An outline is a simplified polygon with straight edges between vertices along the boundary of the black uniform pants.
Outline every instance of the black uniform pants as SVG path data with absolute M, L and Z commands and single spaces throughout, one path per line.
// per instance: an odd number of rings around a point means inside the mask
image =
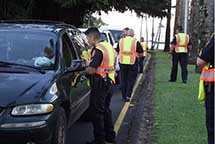
M 105 144 L 105 140 L 107 141 L 111 141 L 115 140 L 115 134 L 113 125 L 112 120 L 112 112 L 110 108 L 110 104 L 112 95 L 112 87 L 110 82 L 106 83 L 99 75 L 98 77 L 94 77 L 91 83 L 92 91 L 91 89 L 90 105 L 91 117 L 93 125 L 94 131 L 95 143 L 98 144 Z
M 207 84 L 205 84 L 205 89 L 206 97 L 205 101 L 206 115 L 206 124 L 208 136 L 208 144 L 214 144 L 214 81 L 213 83 Z
M 142 72 L 143 72 L 143 62 L 145 58 L 145 57 L 145 56 L 138 59 L 138 63 L 139 67 L 138 68 L 139 70 L 137 71 Z
M 172 67 L 171 71 L 170 80 L 175 81 L 177 80 L 178 64 L 179 61 L 181 66 L 181 70 L 182 74 L 181 72 L 182 80 L 185 81 L 187 80 L 188 71 L 187 73 L 188 56 L 188 54 L 186 53 L 173 53 L 172 56 Z
M 138 71 L 138 62 L 136 61 L 134 65 L 130 65 L 120 64 L 120 67 L 121 81 L 120 80 L 121 86 L 122 96 L 125 100 L 126 97 L 129 97 L 130 98 L 132 93 L 133 87 L 135 83 Z

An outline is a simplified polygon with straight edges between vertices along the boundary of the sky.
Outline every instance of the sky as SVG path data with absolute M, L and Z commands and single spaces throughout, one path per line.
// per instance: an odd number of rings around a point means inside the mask
M 100 16 L 95 14 L 96 17 L 100 17 L 108 26 L 105 27 L 116 29 L 122 29 L 126 27 L 128 27 L 134 29 L 135 33 L 135 38 L 140 39 L 141 23 L 141 18 L 137 16 L 135 12 L 127 11 L 123 13 L 121 13 L 116 11 L 112 11 L 107 13 L 102 12 Z M 151 41 L 152 37 L 152 17 L 147 17 L 147 22 L 143 17 L 142 26 L 142 35 L 146 40 L 146 23 L 147 23 L 148 35 L 148 41 Z M 165 18 L 164 17 L 161 24 L 165 27 L 162 27 L 161 30 L 161 42 L 164 42 L 165 40 L 166 23 L 167 19 Z M 154 21 L 154 37 L 156 36 L 158 29 L 160 21 L 160 19 L 159 18 L 155 18 Z M 173 32 L 175 9 L 172 9 L 171 14 L 172 14 L 171 21 L 171 37 L 173 34 Z M 176 0 L 172 0 L 172 4 L 173 6 L 176 5 Z

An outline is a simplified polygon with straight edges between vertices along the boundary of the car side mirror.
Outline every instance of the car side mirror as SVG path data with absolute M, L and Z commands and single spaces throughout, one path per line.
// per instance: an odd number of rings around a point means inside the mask
M 76 60 L 72 60 L 71 67 L 68 67 L 65 71 L 66 73 L 79 71 L 83 71 L 84 70 L 86 66 L 84 61 L 82 60 L 78 60 L 80 59 Z

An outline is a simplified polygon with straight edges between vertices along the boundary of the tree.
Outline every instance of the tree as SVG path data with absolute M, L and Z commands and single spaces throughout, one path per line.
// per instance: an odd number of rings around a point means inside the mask
M 164 51 L 167 52 L 168 52 L 170 48 L 169 49 L 170 41 L 170 28 L 171 14 L 171 0 L 169 0 L 168 10 L 167 19 L 166 35 L 165 38 L 165 46 Z
M 210 36 L 214 31 L 214 0 L 204 0 L 204 4 L 206 8 L 207 12 L 205 21 L 205 39 L 208 40 Z
M 175 34 L 175 31 L 179 26 L 184 27 L 184 23 L 185 13 L 185 4 L 186 0 L 177 0 L 176 5 L 176 11 L 175 18 L 174 31 Z
M 111 0 L 27 0 L 29 1 L 23 0 L 2 0 L 1 7 L 3 7 L 3 13 L 5 13 L 5 3 L 10 3 L 18 7 L 12 9 L 6 4 L 6 11 L 7 15 L 1 16 L 0 14 L 0 19 L 8 19 L 8 13 L 10 16 L 10 18 L 17 18 L 18 15 L 24 18 L 42 19 L 51 20 L 57 20 L 64 21 L 79 27 L 83 24 L 83 19 L 86 14 L 90 15 L 95 12 L 100 12 L 102 11 L 107 12 L 113 9 L 123 12 L 126 10 L 134 10 L 139 17 L 145 13 L 151 16 L 156 16 L 161 17 L 166 16 L 166 7 L 168 3 L 167 0 Z M 29 3 L 27 9 L 29 9 L 27 13 L 21 11 L 26 9 L 25 3 Z M 21 10 L 18 10 L 20 6 Z M 14 10 L 17 13 L 13 13 Z
M 0 0 L 0 19 L 23 19 L 30 18 L 32 13 L 32 7 L 34 4 L 34 0 L 26 0 L 28 1 L 24 0 Z
M 85 15 L 83 22 L 82 28 L 83 27 L 99 27 L 100 28 L 102 26 L 107 25 L 107 24 L 103 22 L 101 18 L 97 18 L 91 15 L 87 14 L 88 15 Z
M 198 56 L 199 43 L 200 35 L 199 37 L 200 31 L 200 21 L 199 23 L 200 17 L 200 1 L 198 0 L 192 0 L 191 5 L 190 24 L 189 22 L 190 36 L 190 40 L 192 43 L 192 49 L 190 53 L 189 63 L 191 63 L 195 64 L 196 62 L 197 54 Z

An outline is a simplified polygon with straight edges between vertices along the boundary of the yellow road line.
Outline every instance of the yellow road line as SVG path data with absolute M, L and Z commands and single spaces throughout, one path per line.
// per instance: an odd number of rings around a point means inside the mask
M 118 134 L 118 132 L 123 120 L 124 120 L 124 118 L 129 107 L 131 101 L 135 93 L 137 88 L 142 76 L 142 73 L 141 73 L 138 78 L 135 84 L 131 97 L 130 101 L 125 103 L 123 107 L 121 112 L 120 113 L 120 114 L 117 119 L 114 126 L 114 131 L 115 129 L 116 134 Z
M 133 98 L 137 88 L 141 79 L 143 74 L 141 73 L 138 77 L 138 78 L 134 86 L 131 97 L 130 101 L 125 103 L 115 123 L 114 128 L 114 129 L 116 133 L 116 135 L 118 134 L 120 127 L 124 119 L 130 104 L 132 99 Z M 151 55 L 149 55 L 149 57 L 145 65 L 143 70 L 145 71 L 146 68 L 148 64 L 151 57 Z

